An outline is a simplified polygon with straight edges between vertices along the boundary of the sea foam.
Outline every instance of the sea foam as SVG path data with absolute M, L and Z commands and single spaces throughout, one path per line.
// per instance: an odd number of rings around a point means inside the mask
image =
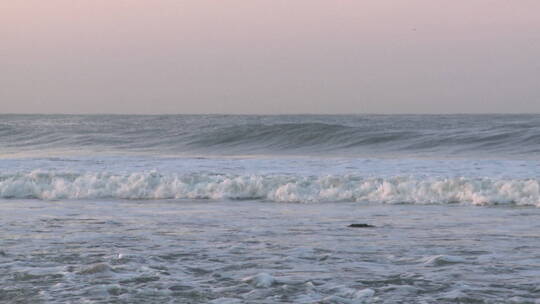
M 526 179 L 507 179 L 460 177 L 416 177 L 408 176 L 386 177 L 366 177 L 351 175 L 302 176 L 269 174 L 249 174 L 245 175 L 198 173 L 180 174 L 152 172 L 117 173 L 97 172 L 80 173 L 49 171 L 34 171 L 0 175 L 0 198 L 7 199 L 31 198 L 45 200 L 72 199 L 163 199 L 260 200 L 278 202 L 359 202 L 429 204 L 442 204 L 455 203 L 479 205 L 508 204 L 540 206 L 540 180 L 532 178 Z

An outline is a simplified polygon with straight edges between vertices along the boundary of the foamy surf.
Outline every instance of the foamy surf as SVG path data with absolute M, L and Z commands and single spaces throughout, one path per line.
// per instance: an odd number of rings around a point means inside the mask
M 26 173 L 4 174 L 0 175 L 0 198 L 7 199 L 31 198 L 44 200 L 127 199 L 139 200 L 160 199 L 241 200 L 259 200 L 277 202 L 368 202 L 397 204 L 401 203 L 420 204 L 449 204 L 453 203 L 479 205 L 511 204 L 520 205 L 540 206 L 540 181 L 534 178 L 524 179 L 508 179 L 457 177 L 416 177 L 402 176 L 381 178 L 350 175 L 298 176 L 267 174 L 269 175 L 248 174 L 244 175 L 200 173 L 180 174 L 152 172 L 141 172 L 122 174 L 102 172 L 98 173 L 89 173 L 33 171 Z

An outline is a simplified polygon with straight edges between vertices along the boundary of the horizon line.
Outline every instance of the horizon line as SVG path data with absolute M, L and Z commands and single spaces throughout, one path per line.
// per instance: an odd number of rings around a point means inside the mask
M 512 113 L 494 112 L 485 112 L 469 113 L 465 112 L 445 113 L 416 113 L 412 112 L 408 113 L 379 113 L 375 112 L 369 113 L 281 113 L 277 114 L 275 113 L 271 114 L 267 113 L 146 113 L 109 113 L 105 112 L 101 113 L 39 113 L 35 112 L 31 113 L 23 113 L 12 112 L 8 113 L 0 113 L 0 115 L 45 115 L 86 116 L 101 116 L 105 115 L 110 116 L 190 116 L 188 115 L 197 116 L 202 116 L 206 115 L 211 116 L 359 116 L 363 115 L 384 116 L 415 115 L 437 116 L 450 115 L 540 115 L 540 112 L 516 112 Z

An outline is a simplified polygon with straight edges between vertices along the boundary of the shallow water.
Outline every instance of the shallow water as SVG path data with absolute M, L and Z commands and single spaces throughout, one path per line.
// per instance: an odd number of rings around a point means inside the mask
M 391 205 L 350 203 L 284 204 L 249 201 L 67 201 L 9 200 L 1 202 L 3 212 L 0 218 L 0 302 L 119 303 L 401 303 L 537 303 L 540 294 L 540 209 L 533 207 L 476 207 L 457 205 Z M 370 223 L 376 228 L 347 228 L 350 223 Z

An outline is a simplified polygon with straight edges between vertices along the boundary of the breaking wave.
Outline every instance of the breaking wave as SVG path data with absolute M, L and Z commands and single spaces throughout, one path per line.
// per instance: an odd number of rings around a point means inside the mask
M 47 200 L 70 199 L 74 200 L 95 199 L 115 199 L 144 200 L 148 199 L 257 200 L 280 202 L 358 202 L 428 204 L 445 204 L 456 203 L 478 205 L 508 204 L 540 206 L 540 179 L 503 179 L 481 178 L 425 178 L 409 177 L 369 178 L 351 175 L 331 176 L 313 176 L 309 177 L 284 175 L 233 175 L 193 173 L 189 174 L 164 174 L 157 172 L 145 172 L 124 174 L 104 173 L 79 173 L 34 171 L 30 172 L 0 175 L 0 199 L 16 199 L 29 198 Z

